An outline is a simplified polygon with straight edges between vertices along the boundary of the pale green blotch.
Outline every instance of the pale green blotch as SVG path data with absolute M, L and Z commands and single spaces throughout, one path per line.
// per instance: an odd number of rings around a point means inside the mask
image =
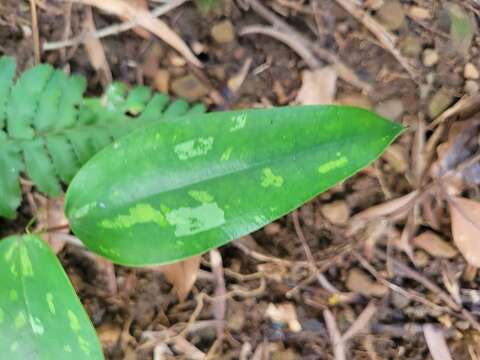
M 214 140 L 213 137 L 209 137 L 205 138 L 199 137 L 201 138 L 194 139 L 178 144 L 174 147 L 174 151 L 177 155 L 180 160 L 185 160 L 196 157 L 200 156 L 205 155 L 212 149 Z
M 267 222 L 267 219 L 263 216 L 256 215 L 254 219 L 257 224 L 262 224 Z
M 107 249 L 105 246 L 101 245 L 100 244 L 99 249 L 105 254 L 109 254 L 113 256 L 120 256 L 120 252 L 117 250 L 113 248 Z
M 78 342 L 80 347 L 82 351 L 88 355 L 90 354 L 90 343 L 82 337 L 80 335 L 78 338 Z
M 14 320 L 14 326 L 17 330 L 23 328 L 25 325 L 27 321 L 27 319 L 25 313 L 22 311 L 20 311 L 16 316 Z
M 26 247 L 22 246 L 21 248 L 20 246 L 20 262 L 22 275 L 28 277 L 33 277 L 33 269 L 31 261 Z
M 173 210 L 166 215 L 167 220 L 172 226 L 176 226 L 175 235 L 179 237 L 193 235 L 223 225 L 225 222 L 224 211 L 215 203 L 208 203 L 194 208 L 184 207 Z
M 77 316 L 70 310 L 68 310 L 67 313 L 67 315 L 69 319 L 69 324 L 71 329 L 76 332 L 79 332 L 81 328 L 79 320 Z
M 149 204 L 138 204 L 134 207 L 129 209 L 129 215 L 118 215 L 115 219 L 111 220 L 103 220 L 100 224 L 100 226 L 110 229 L 119 228 L 128 228 L 138 224 L 150 223 L 151 222 L 158 224 L 160 226 L 167 226 L 168 224 L 162 212 L 155 209 Z
M 19 343 L 15 341 L 15 342 L 12 343 L 10 347 L 11 352 L 16 352 L 19 346 Z
M 214 201 L 214 197 L 212 195 L 205 191 L 198 191 L 192 190 L 187 193 L 193 198 L 193 199 L 198 201 L 201 203 L 209 203 Z
M 14 277 L 18 277 L 18 273 L 17 268 L 15 263 L 12 263 L 10 267 L 10 272 Z
M 9 262 L 13 254 L 13 251 L 17 248 L 18 244 L 19 243 L 15 242 L 13 243 L 12 243 L 6 252 L 4 257 L 7 262 Z
M 279 175 L 275 175 L 272 171 L 271 168 L 264 168 L 262 172 L 261 183 L 262 187 L 266 187 L 265 188 L 273 186 L 276 187 L 280 187 L 282 186 L 284 181 L 283 177 Z
M 64 345 L 63 350 L 66 352 L 71 353 L 72 351 L 72 349 L 70 345 Z
M 40 319 L 34 317 L 30 315 L 29 314 L 29 319 L 32 330 L 35 334 L 41 335 L 44 333 L 44 329 L 43 325 L 40 320 Z
M 55 310 L 55 305 L 53 301 L 53 294 L 49 292 L 46 295 L 46 301 L 50 312 L 54 315 L 55 315 L 56 309 Z
M 236 115 L 231 118 L 232 125 L 234 125 L 230 128 L 230 132 L 233 132 L 241 129 L 245 127 L 247 119 L 247 115 L 245 114 L 239 114 L 241 115 Z
M 18 294 L 16 290 L 12 289 L 9 292 L 9 297 L 11 301 L 17 301 L 18 299 Z
M 348 161 L 347 157 L 343 156 L 335 160 L 333 160 L 321 165 L 318 169 L 318 173 L 324 174 L 329 172 L 335 169 L 345 166 L 348 162 Z
M 97 207 L 97 202 L 93 202 L 85 205 L 75 211 L 72 217 L 75 219 L 79 219 L 87 215 L 93 208 Z
M 233 147 L 230 147 L 228 148 L 222 153 L 220 161 L 221 159 L 221 161 L 225 161 L 229 160 L 230 157 L 233 150 Z

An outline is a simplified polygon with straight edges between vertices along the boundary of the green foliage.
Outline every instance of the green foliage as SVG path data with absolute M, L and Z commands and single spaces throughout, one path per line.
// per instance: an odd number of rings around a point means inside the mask
M 216 9 L 217 8 L 223 3 L 223 0 L 196 0 L 196 2 L 195 2 L 199 9 L 205 14 Z
M 83 98 L 86 82 L 82 76 L 67 76 L 62 70 L 55 70 L 49 65 L 43 64 L 29 69 L 15 82 L 15 61 L 9 57 L 0 57 L 0 216 L 14 218 L 21 199 L 19 180 L 20 173 L 25 172 L 39 190 L 50 196 L 58 196 L 61 192 L 61 182 L 68 184 L 80 167 L 97 152 L 115 139 L 146 123 L 189 113 L 200 113 L 206 110 L 201 104 L 191 108 L 185 100 L 177 100 L 171 103 L 166 95 L 151 92 L 149 88 L 141 86 L 129 91 L 123 83 L 113 83 L 102 98 Z
M 153 123 L 119 140 L 97 155 L 85 165 L 72 182 L 66 195 L 66 212 L 74 233 L 92 250 L 120 264 L 139 266 L 172 262 L 202 253 L 255 230 L 287 213 L 313 197 L 352 175 L 376 159 L 401 132 L 403 128 L 368 111 L 356 108 L 332 106 L 312 106 L 213 113 L 173 119 L 167 122 Z
M 89 359 L 103 359 L 102 352 L 94 329 L 65 273 L 56 257 L 42 240 L 32 234 L 23 236 L 13 236 L 0 241 L 0 348 L 2 352 L 2 358 L 13 360 Z

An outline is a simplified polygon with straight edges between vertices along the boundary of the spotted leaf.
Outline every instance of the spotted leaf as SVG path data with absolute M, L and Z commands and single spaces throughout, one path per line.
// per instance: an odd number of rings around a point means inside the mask
M 77 175 L 71 184 L 66 197 L 66 212 L 73 230 L 88 247 L 115 262 L 128 265 L 146 265 L 172 262 L 202 253 L 255 230 L 278 218 L 363 168 L 377 158 L 402 130 L 401 126 L 362 109 L 332 106 L 308 106 L 258 110 L 239 111 L 187 116 L 149 125 L 119 140 L 94 157 Z
M 0 348 L 2 352 L 2 358 L 13 360 L 90 359 L 104 359 L 95 331 L 74 290 L 56 257 L 42 240 L 32 235 L 6 237 L 0 244 Z

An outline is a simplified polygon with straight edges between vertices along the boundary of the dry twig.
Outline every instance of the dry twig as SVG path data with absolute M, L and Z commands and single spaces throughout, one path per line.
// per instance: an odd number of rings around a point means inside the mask
M 34 56 L 35 64 L 39 64 L 40 62 L 40 49 L 39 36 L 38 21 L 36 5 L 36 1 L 34 0 L 30 0 L 30 3 L 32 22 L 33 42 L 34 44 Z
M 323 313 L 324 319 L 326 324 L 333 348 L 335 360 L 346 360 L 346 351 L 344 343 L 340 332 L 337 325 L 334 317 L 332 313 L 329 309 L 325 309 Z

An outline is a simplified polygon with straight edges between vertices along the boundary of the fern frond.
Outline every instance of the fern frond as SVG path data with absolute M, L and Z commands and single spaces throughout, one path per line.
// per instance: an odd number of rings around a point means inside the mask
M 113 83 L 101 98 L 85 98 L 86 80 L 80 76 L 68 76 L 62 71 L 45 64 L 36 66 L 26 71 L 15 81 L 16 63 L 11 57 L 0 57 L 0 216 L 14 218 L 21 201 L 21 193 L 19 179 L 21 172 L 25 173 L 39 190 L 50 196 L 58 196 L 62 190 L 61 183 L 69 183 L 81 166 L 106 145 L 137 127 L 149 122 L 188 114 L 201 113 L 207 111 L 203 105 L 190 106 L 184 99 L 178 99 L 172 102 L 167 95 L 152 92 L 149 87 L 139 86 L 129 91 L 126 85 L 121 83 Z

